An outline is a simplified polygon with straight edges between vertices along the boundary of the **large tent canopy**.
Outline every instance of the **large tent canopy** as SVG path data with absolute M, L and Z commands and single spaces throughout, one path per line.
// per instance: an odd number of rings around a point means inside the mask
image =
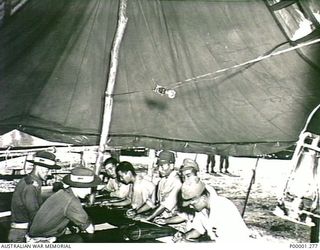
M 128 22 L 120 49 L 119 65 L 113 98 L 114 102 L 108 145 L 126 147 L 140 146 L 158 149 L 163 148 L 186 152 L 195 152 L 253 156 L 280 151 L 296 142 L 309 114 L 320 102 L 319 44 L 310 45 L 240 67 L 235 66 L 263 55 L 291 48 L 295 45 L 290 43 L 265 1 L 177 0 L 129 0 L 127 8 Z M 0 28 L 0 134 L 17 129 L 48 140 L 79 145 L 98 145 L 100 136 L 104 98 L 110 62 L 110 53 L 117 25 L 119 0 L 32 0 Z M 157 84 L 176 91 L 176 96 L 171 100 L 152 91 Z M 315 129 L 319 123 L 313 122 Z

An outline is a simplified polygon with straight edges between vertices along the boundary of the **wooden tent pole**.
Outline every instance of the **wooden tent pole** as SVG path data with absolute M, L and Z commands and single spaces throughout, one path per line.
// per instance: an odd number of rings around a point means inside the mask
M 110 67 L 108 79 L 107 86 L 105 93 L 105 101 L 103 115 L 102 129 L 100 137 L 100 141 L 98 151 L 98 153 L 95 165 L 95 173 L 99 174 L 103 161 L 103 156 L 108 139 L 109 132 L 111 121 L 112 110 L 113 104 L 113 98 L 112 96 L 114 88 L 116 77 L 118 65 L 119 55 L 119 50 L 120 46 L 124 33 L 128 19 L 126 15 L 127 0 L 120 0 L 119 12 L 117 28 L 111 52 Z

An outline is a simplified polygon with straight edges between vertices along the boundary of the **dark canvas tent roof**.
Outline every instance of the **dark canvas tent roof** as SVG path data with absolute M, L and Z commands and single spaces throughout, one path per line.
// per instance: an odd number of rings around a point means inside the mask
M 254 155 L 278 151 L 294 143 L 304 125 L 308 115 L 320 100 L 319 70 L 315 66 L 318 60 L 319 44 L 308 46 L 303 49 L 268 58 L 260 62 L 206 77 L 177 84 L 178 82 L 239 64 L 269 52 L 289 48 L 286 38 L 263 1 L 200 1 L 182 0 L 172 1 L 141 0 L 128 2 L 127 12 L 129 20 L 120 51 L 119 68 L 116 83 L 109 145 L 124 146 L 143 146 L 153 148 L 168 148 L 179 151 L 228 153 L 234 155 Z M 49 140 L 77 144 L 97 144 L 99 140 L 102 108 L 108 73 L 110 52 L 117 21 L 118 0 L 93 0 L 87 1 L 65 0 L 35 0 L 30 2 L 1 29 L 0 80 L 0 134 L 15 128 Z M 169 99 L 152 92 L 155 83 L 176 88 L 176 98 Z

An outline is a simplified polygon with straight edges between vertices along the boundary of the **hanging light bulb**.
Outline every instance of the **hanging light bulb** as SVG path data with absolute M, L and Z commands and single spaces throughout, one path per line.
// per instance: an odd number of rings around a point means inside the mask
M 167 90 L 166 91 L 166 95 L 171 99 L 175 98 L 176 92 L 175 90 L 169 89 Z
M 167 97 L 171 99 L 175 98 L 176 92 L 176 91 L 172 89 L 168 89 L 159 85 L 155 85 L 157 86 L 152 90 L 156 93 L 162 96 L 166 95 Z

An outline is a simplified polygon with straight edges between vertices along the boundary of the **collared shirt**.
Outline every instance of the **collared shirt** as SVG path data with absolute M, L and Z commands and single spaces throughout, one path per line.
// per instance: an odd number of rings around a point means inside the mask
M 155 185 L 151 182 L 145 179 L 141 176 L 136 176 L 136 178 L 133 184 L 133 188 L 132 192 L 131 203 L 132 208 L 136 209 L 141 207 L 144 204 L 149 204 L 147 205 L 151 208 L 155 206 Z
M 16 187 L 12 197 L 11 208 L 11 221 L 18 223 L 31 223 L 31 222 L 39 208 L 42 203 L 41 190 L 42 182 L 38 177 L 33 174 L 29 174 L 19 181 Z
M 168 177 L 166 178 L 161 178 L 158 185 L 158 197 L 160 204 L 164 206 L 168 211 L 172 212 L 176 209 L 178 200 L 178 194 L 181 188 L 182 184 L 179 176 L 177 172 L 178 171 L 172 171 Z
M 68 224 L 71 221 L 76 225 L 82 230 L 84 230 L 90 225 L 90 221 L 88 216 L 84 209 L 83 209 L 79 199 L 75 196 L 70 188 L 64 190 L 60 190 L 56 193 L 49 197 L 43 204 L 34 218 L 34 219 L 30 228 L 30 237 L 51 237 L 53 236 L 58 237 L 64 234 Z
M 234 241 L 239 241 L 248 240 L 250 233 L 237 208 L 229 199 L 217 195 L 215 190 L 211 186 L 206 186 L 206 188 L 210 194 L 209 202 L 210 204 L 210 209 L 204 209 L 200 212 L 196 212 L 192 224 L 192 228 L 196 229 L 201 235 L 207 232 L 208 236 L 213 240 L 227 242 L 231 240 Z
M 129 184 L 127 185 L 118 181 L 118 180 L 113 178 L 109 178 L 106 184 L 105 190 L 109 192 L 111 197 L 125 198 L 129 196 L 130 195 L 131 185 Z

